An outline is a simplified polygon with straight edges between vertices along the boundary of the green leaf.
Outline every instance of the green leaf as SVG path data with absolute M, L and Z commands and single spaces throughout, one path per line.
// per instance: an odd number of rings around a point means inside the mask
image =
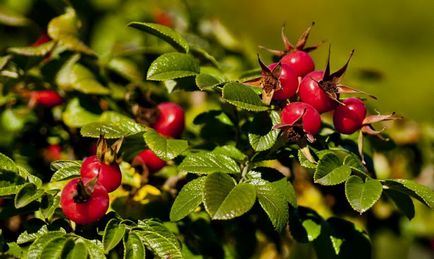
M 273 126 L 280 122 L 280 115 L 275 111 L 269 112 L 269 114 L 265 112 L 256 114 L 251 124 L 250 125 L 249 132 L 248 136 L 250 144 L 255 151 L 264 151 L 270 149 L 275 143 L 278 137 L 280 130 L 278 129 L 273 129 Z
M 200 177 L 193 180 L 186 184 L 181 190 L 177 196 L 171 208 L 170 215 L 170 221 L 178 221 L 182 219 L 191 213 L 202 203 L 203 199 L 203 193 L 205 182 L 206 177 Z
M 118 57 L 111 59 L 109 63 L 108 64 L 108 68 L 114 71 L 125 78 L 131 81 L 139 81 L 143 80 L 143 78 L 142 73 L 134 62 L 128 59 L 119 57 Z
M 124 254 L 123 258 L 126 259 L 144 259 L 146 256 L 146 254 L 144 246 L 140 238 L 136 232 L 132 231 L 124 238 Z
M 87 249 L 88 254 L 91 259 L 95 259 L 106 258 L 104 254 L 104 250 L 103 245 L 99 240 L 90 240 L 83 238 L 78 239 L 82 241 L 83 241 Z
M 52 175 L 51 182 L 61 181 L 75 177 L 80 176 L 80 171 L 81 165 L 74 165 L 72 166 L 67 166 L 63 167 L 58 170 Z
M 27 56 L 44 56 L 48 54 L 53 48 L 55 46 L 55 42 L 51 41 L 45 43 L 38 46 L 17 47 L 14 47 L 8 48 L 8 52 L 9 52 L 20 55 Z
M 221 78 L 219 78 L 213 75 L 201 72 L 201 73 L 196 76 L 195 80 L 196 84 L 200 90 L 204 91 L 207 90 L 211 90 L 216 87 L 224 83 L 225 81 Z
M 82 163 L 82 161 L 80 160 L 59 160 L 51 162 L 50 167 L 50 168 L 52 171 L 56 171 L 63 168 L 68 167 L 78 166 L 80 167 Z
M 110 93 L 109 89 L 105 87 L 96 80 L 94 74 L 88 69 L 82 65 L 77 63 L 72 66 L 71 74 L 69 74 L 69 78 L 72 89 L 76 90 L 83 93 L 88 94 L 105 95 Z
M 154 220 L 147 220 L 145 221 L 140 221 L 139 224 L 140 230 L 135 230 L 132 232 L 137 234 L 148 249 L 152 251 L 156 257 L 161 258 L 172 258 L 170 259 L 178 258 L 182 258 L 181 248 L 178 241 L 173 233 L 172 233 L 162 224 Z
M 370 178 L 366 178 L 364 183 L 363 179 L 357 176 L 353 175 L 346 181 L 345 186 L 345 193 L 346 197 L 350 204 L 353 209 L 361 213 L 365 212 L 367 210 L 374 205 L 374 204 L 380 197 L 382 193 L 382 189 L 383 189 L 381 184 L 378 180 Z
M 147 75 L 147 80 L 162 81 L 171 80 L 181 78 L 197 75 L 200 71 L 199 63 L 190 55 L 181 53 L 173 52 L 171 53 L 166 53 L 160 56 L 152 62 L 148 70 Z
M 14 202 L 16 208 L 20 208 L 24 207 L 33 201 L 40 198 L 43 194 L 45 190 L 39 189 L 38 189 L 36 185 L 32 183 L 28 183 L 28 184 L 23 185 L 17 193 L 15 197 Z
M 12 10 L 1 7 L 0 10 L 0 24 L 6 25 L 9 26 L 15 26 L 17 27 L 22 26 L 26 26 L 30 24 L 31 24 L 31 20 L 30 20 L 24 16 L 13 11 Z
M 260 111 L 264 111 L 269 109 L 269 107 L 264 105 L 258 95 L 249 87 L 240 83 L 235 82 L 231 82 L 224 85 L 223 90 L 222 96 L 224 100 L 237 107 L 241 109 L 258 112 Z
M 177 32 L 166 26 L 160 24 L 150 23 L 132 22 L 128 24 L 128 26 L 141 30 L 156 36 L 161 39 L 165 41 L 171 45 L 179 51 L 184 52 L 189 52 L 189 45 L 187 41 Z
M 47 30 L 49 37 L 57 41 L 66 48 L 70 50 L 81 52 L 90 55 L 95 55 L 95 52 L 78 39 L 78 30 L 80 23 L 76 15 L 75 11 L 71 8 L 67 8 L 65 13 L 59 16 L 52 19 L 47 26 Z
M 308 168 L 315 169 L 317 166 L 317 164 L 310 162 L 305 156 L 301 150 L 300 148 L 298 151 L 298 158 L 301 166 Z M 317 152 L 316 153 L 316 154 L 318 157 L 320 159 L 327 154 L 334 154 L 333 151 L 327 150 L 322 150 Z
M 77 240 L 76 240 L 74 245 L 72 249 L 70 250 L 66 256 L 67 259 L 80 259 L 87 258 L 88 254 L 88 251 L 85 243 L 80 239 L 79 239 Z M 71 239 L 72 238 L 68 239 L 71 240 Z
M 288 202 L 284 194 L 280 191 L 278 187 L 267 181 L 263 180 L 255 180 L 255 184 L 257 196 L 259 203 L 266 213 L 271 221 L 275 229 L 279 232 L 283 230 L 288 222 L 289 215 L 288 212 Z
M 204 204 L 207 211 L 213 219 L 221 219 L 219 220 L 235 218 L 242 215 L 251 209 L 256 199 L 256 189 L 252 185 L 245 183 L 235 185 L 233 178 L 225 174 L 219 173 L 215 173 L 208 176 L 205 182 Z
M 69 58 L 67 60 L 63 65 L 58 72 L 55 77 L 55 81 L 58 86 L 62 89 L 68 91 L 68 90 L 72 90 L 71 81 L 70 74 L 71 76 L 73 66 L 78 62 L 80 58 L 80 54 L 77 54 L 73 55 Z
M 206 177 L 204 189 L 204 202 L 205 208 L 212 218 L 218 210 L 220 206 L 231 191 L 235 186 L 234 179 L 228 175 L 220 173 L 213 173 Z
M 73 98 L 68 104 L 65 111 L 63 112 L 62 117 L 64 122 L 68 127 L 73 128 L 78 128 L 90 123 L 97 121 L 99 117 L 99 115 L 90 112 L 81 106 L 78 98 Z
M 1 172 L 5 172 L 18 173 L 18 169 L 14 161 L 5 155 L 1 153 L 0 154 L 0 168 Z
M 383 184 L 387 186 L 391 189 L 404 193 L 411 196 L 415 198 L 430 208 L 434 210 L 434 191 L 428 187 L 417 183 L 411 180 L 403 179 L 394 179 L 392 180 L 383 180 Z
M 106 254 L 108 254 L 110 250 L 111 250 L 116 247 L 117 244 L 121 241 L 124 236 L 126 230 L 126 226 L 124 224 L 120 224 L 118 219 L 111 219 L 107 224 L 104 231 L 103 240 L 104 249 Z
M 68 239 L 63 236 L 52 239 L 46 243 L 40 256 L 40 258 L 61 258 L 62 252 L 65 245 L 68 241 Z
M 281 193 L 288 203 L 292 205 L 295 209 L 297 206 L 296 193 L 294 188 L 292 184 L 288 181 L 286 177 L 283 178 L 277 181 L 271 182 L 272 185 Z
M 100 134 L 104 134 L 105 138 L 119 138 L 137 134 L 145 131 L 145 128 L 141 125 L 137 123 L 132 119 L 124 115 L 117 113 L 118 112 L 107 111 L 102 114 L 98 121 L 86 125 L 82 128 L 80 132 L 83 136 L 88 137 L 99 138 Z
M 38 238 L 37 238 L 35 242 L 31 244 L 28 250 L 27 258 L 30 259 L 37 259 L 41 258 L 42 253 L 45 247 L 50 241 L 63 236 L 65 235 L 65 233 L 61 231 L 51 231 L 42 235 Z
M 319 160 L 318 165 L 315 171 L 314 178 L 315 183 L 318 183 L 322 185 L 336 185 L 345 182 L 351 174 L 351 169 L 348 165 L 343 165 L 337 156 L 333 154 L 326 154 Z
M 42 215 L 45 219 L 48 219 L 52 217 L 57 207 L 58 209 L 60 202 L 60 195 L 53 195 L 46 193 L 42 196 L 40 207 L 40 211 Z
M 363 164 L 359 158 L 353 153 L 349 153 L 344 159 L 343 164 L 348 166 L 352 169 L 367 176 L 368 176 L 366 167 Z
M 168 139 L 162 136 L 152 129 L 148 129 L 144 135 L 144 139 L 149 148 L 160 158 L 167 161 L 173 159 L 188 149 L 188 143 L 186 140 L 174 139 Z
M 200 152 L 198 153 L 194 153 L 187 156 L 178 167 L 180 169 L 191 173 L 200 174 L 208 174 L 216 172 L 225 173 L 240 173 L 240 169 L 237 163 L 230 157 L 225 155 L 213 153 Z
M 16 242 L 20 245 L 25 243 L 34 241 L 35 240 L 39 237 L 47 233 L 48 231 L 47 226 L 45 225 L 43 225 L 38 231 L 33 233 L 29 233 L 26 231 L 22 232 L 18 237 Z
M 314 241 L 320 234 L 321 232 L 321 225 L 310 219 L 309 219 L 302 221 L 302 225 L 306 231 L 308 240 L 310 242 Z
M 217 146 L 212 152 L 216 154 L 219 154 L 228 156 L 236 160 L 241 161 L 245 160 L 248 157 L 233 145 L 225 145 L 223 146 Z
M 341 247 L 344 241 L 342 238 L 335 237 L 331 235 L 330 236 L 330 240 L 332 244 L 334 251 L 336 255 L 339 255 Z
M 400 211 L 410 220 L 414 217 L 415 213 L 415 210 L 414 205 L 412 200 L 408 195 L 392 189 L 386 189 L 384 190 L 386 194 L 393 202 L 399 210 Z

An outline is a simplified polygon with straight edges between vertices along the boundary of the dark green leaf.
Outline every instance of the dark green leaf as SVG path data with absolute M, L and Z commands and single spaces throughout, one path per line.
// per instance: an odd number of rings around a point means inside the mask
M 235 187 L 235 183 L 233 178 L 228 175 L 220 173 L 214 173 L 209 175 L 206 179 L 205 183 L 204 198 L 204 204 L 207 211 L 213 218 L 220 206 L 231 191 Z
M 53 195 L 46 193 L 42 196 L 40 207 L 40 211 L 42 215 L 45 219 L 47 219 L 51 218 L 55 211 L 59 206 L 60 202 L 60 195 Z
M 28 183 L 28 184 L 23 185 L 17 193 L 15 197 L 14 202 L 16 208 L 21 208 L 27 205 L 33 201 L 40 198 L 42 196 L 44 192 L 42 189 L 38 189 L 36 185 L 32 183 Z
M 82 65 L 77 63 L 72 66 L 71 74 L 69 74 L 69 78 L 72 89 L 76 90 L 83 93 L 88 94 L 105 95 L 110 93 L 109 89 L 105 87 L 95 79 L 95 77 L 91 71 Z
M 18 169 L 14 161 L 5 155 L 1 153 L 0 154 L 0 168 L 1 172 L 5 172 L 18 173 Z
M 105 258 L 103 244 L 98 240 L 90 240 L 83 238 L 78 239 L 82 241 L 83 241 L 87 249 L 88 254 L 91 259 L 96 259 Z
M 75 177 L 80 176 L 80 170 L 81 166 L 79 165 L 75 165 L 73 166 L 69 166 L 63 167 L 56 171 L 53 175 L 51 179 L 51 182 L 60 181 Z
M 193 180 L 185 185 L 181 190 L 177 196 L 171 208 L 170 215 L 170 221 L 178 221 L 191 213 L 202 203 L 203 199 L 203 194 L 205 182 L 206 177 L 200 177 L 194 180 Z
M 76 240 L 74 245 L 73 247 L 68 253 L 66 257 L 68 259 L 80 259 L 87 258 L 88 254 L 88 249 L 87 251 L 86 245 L 81 239 L 77 239 L 79 240 Z M 69 240 L 71 240 L 70 238 Z
M 228 156 L 239 161 L 242 161 L 246 159 L 248 157 L 233 145 L 225 145 L 223 146 L 217 146 L 212 152 L 216 154 L 220 154 Z
M 291 204 L 294 208 L 297 207 L 297 203 L 295 190 L 292 184 L 288 181 L 286 177 L 283 178 L 277 181 L 272 182 L 271 184 L 282 193 L 283 196 L 289 204 Z
M 300 148 L 298 151 L 298 156 L 300 164 L 304 167 L 307 168 L 315 169 L 317 166 L 317 164 L 310 162 L 305 156 L 301 150 Z M 320 160 L 324 155 L 329 154 L 334 154 L 333 151 L 327 150 L 323 150 L 316 152 L 316 154 Z
M 185 171 L 192 173 L 199 174 L 208 174 L 216 172 L 225 173 L 240 173 L 240 169 L 236 162 L 230 157 L 222 154 L 200 152 L 188 155 L 181 163 L 178 168 Z
M 166 26 L 158 24 L 152 23 L 130 22 L 128 26 L 141 30 L 156 36 L 165 41 L 171 45 L 179 51 L 188 52 L 189 50 L 189 45 L 187 41 L 177 32 Z
M 258 95 L 249 87 L 245 85 L 235 82 L 231 82 L 224 85 L 223 89 L 223 93 L 222 95 L 223 99 L 233 105 L 238 107 L 238 108 L 256 112 L 268 110 L 270 108 L 264 105 Z
M 143 76 L 142 73 L 134 62 L 128 59 L 124 58 L 116 57 L 118 58 L 111 59 L 108 65 L 109 68 L 122 76 L 127 79 L 131 81 L 139 81 L 143 80 Z
M 282 231 L 288 222 L 288 202 L 284 194 L 280 191 L 278 187 L 267 181 L 258 179 L 253 182 L 256 188 L 257 196 L 260 206 L 264 209 L 271 221 L 274 227 L 278 232 Z
M 161 258 L 183 258 L 182 256 L 181 249 L 179 243 L 174 234 L 169 231 L 166 227 L 160 223 L 153 220 L 147 220 L 139 223 L 140 230 L 135 230 L 132 232 L 137 234 L 148 249 L 149 249 L 154 253 L 156 257 Z
M 64 122 L 68 127 L 75 128 L 83 127 L 85 125 L 97 121 L 99 117 L 99 115 L 90 112 L 81 106 L 78 98 L 73 98 L 68 104 L 65 111 L 63 112 L 62 117 Z
M 27 231 L 22 232 L 18 237 L 16 242 L 21 245 L 22 244 L 36 240 L 39 237 L 47 233 L 48 231 L 47 226 L 45 225 L 37 231 L 37 232 L 32 233 L 28 233 Z
M 346 181 L 345 186 L 345 193 L 346 197 L 350 204 L 353 209 L 361 213 L 365 212 L 367 210 L 374 205 L 374 204 L 380 197 L 382 193 L 382 189 L 383 189 L 381 184 L 378 180 L 367 177 L 364 183 L 363 179 L 357 176 L 353 175 Z
M 318 183 L 324 185 L 336 185 L 345 182 L 351 174 L 351 169 L 348 165 L 343 165 L 337 156 L 333 154 L 326 154 L 319 160 L 318 165 L 315 171 L 314 178 L 315 183 Z
M 400 211 L 410 220 L 414 217 L 415 213 L 415 210 L 414 205 L 412 200 L 408 195 L 392 189 L 386 189 L 384 190 L 386 194 L 394 203 L 399 210 Z
M 76 54 L 68 58 L 68 59 L 63 65 L 56 75 L 55 80 L 56 84 L 62 89 L 68 91 L 68 90 L 72 90 L 71 81 L 70 74 L 71 76 L 73 66 L 78 62 L 80 58 L 80 54 Z
M 111 250 L 116 247 L 117 244 L 121 241 L 124 236 L 126 230 L 126 226 L 124 224 L 120 224 L 118 219 L 111 219 L 107 224 L 104 231 L 103 240 L 104 248 L 106 255 Z
M 28 250 L 27 258 L 30 259 L 37 259 L 41 258 L 42 253 L 45 247 L 50 241 L 63 236 L 65 235 L 65 233 L 61 231 L 51 231 L 42 235 L 38 238 L 37 238 L 35 242 L 31 244 Z
M 367 175 L 367 170 L 366 168 L 361 161 L 354 153 L 349 153 L 344 159 L 343 164 L 348 166 L 352 169 L 365 175 Z
M 280 117 L 278 113 L 273 111 L 268 114 L 267 112 L 261 113 L 257 113 L 254 118 L 252 122 L 250 127 L 248 136 L 250 144 L 255 151 L 262 151 L 270 149 L 276 141 L 280 131 L 279 129 L 273 129 L 273 126 L 280 122 Z
M 82 161 L 80 160 L 59 160 L 51 162 L 50 167 L 51 170 L 56 171 L 62 168 L 69 167 L 78 166 L 80 167 L 82 163 Z
M 65 245 L 68 241 L 68 239 L 63 236 L 52 239 L 46 243 L 40 256 L 40 258 L 61 258 L 62 252 Z
M 190 55 L 181 53 L 174 52 L 170 53 L 167 53 L 160 56 L 152 62 L 148 70 L 147 75 L 147 80 L 164 81 L 193 76 L 199 74 L 200 68 L 198 62 Z
M 401 179 L 395 179 L 391 180 L 383 180 L 383 184 L 387 186 L 391 189 L 404 193 L 413 197 L 420 201 L 427 206 L 432 209 L 434 209 L 434 191 L 428 187 L 417 183 L 411 180 Z
M 148 129 L 144 135 L 144 139 L 149 148 L 159 157 L 164 160 L 170 160 L 176 157 L 188 149 L 188 143 L 186 140 L 174 139 L 168 139 L 162 136 L 153 129 Z
M 146 256 L 146 254 L 144 246 L 140 238 L 137 234 L 136 232 L 132 231 L 124 238 L 124 254 L 123 258 L 126 259 L 144 259 Z
M 221 78 L 219 78 L 210 74 L 204 73 L 201 72 L 201 73 L 196 76 L 195 80 L 196 84 L 200 90 L 204 91 L 205 90 L 211 90 L 216 87 L 224 83 L 224 80 Z

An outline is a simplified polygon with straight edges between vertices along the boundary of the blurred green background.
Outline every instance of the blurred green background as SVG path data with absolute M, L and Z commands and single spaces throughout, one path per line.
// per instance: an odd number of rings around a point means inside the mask
M 379 98 L 375 105 L 381 113 L 396 111 L 409 118 L 422 122 L 433 122 L 434 100 L 434 32 L 434 1 L 419 0 L 405 1 L 349 0 L 345 1 L 329 0 L 292 1 L 284 0 L 240 0 L 236 1 L 224 0 L 208 1 L 207 13 L 212 16 L 216 16 L 238 36 L 252 39 L 254 43 L 278 49 L 283 47 L 279 36 L 281 25 L 285 22 L 287 37 L 294 42 L 312 21 L 316 22 L 311 34 L 309 43 L 313 44 L 327 39 L 326 44 L 312 54 L 316 62 L 317 68 L 323 69 L 326 62 L 328 43 L 332 45 L 331 68 L 339 68 L 345 61 L 352 48 L 356 50 L 344 80 L 349 85 L 368 91 Z M 371 79 L 366 79 L 363 75 L 371 75 Z

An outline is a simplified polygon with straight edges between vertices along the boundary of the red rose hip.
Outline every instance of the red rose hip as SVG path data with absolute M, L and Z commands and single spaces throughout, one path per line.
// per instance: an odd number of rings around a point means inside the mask
M 117 189 L 121 184 L 122 179 L 122 175 L 118 163 L 113 163 L 108 165 L 98 159 L 96 154 L 85 159 L 82 164 L 80 171 L 80 174 L 84 182 L 86 183 L 98 176 L 97 182 L 104 186 L 107 192 L 111 192 Z
M 59 105 L 63 103 L 63 99 L 60 95 L 60 94 L 53 90 L 40 90 L 38 91 L 32 91 L 30 97 L 32 102 L 33 102 L 38 105 L 50 108 Z
M 315 69 L 315 65 L 313 60 L 312 58 L 307 52 L 299 50 L 295 50 L 295 51 L 289 53 L 282 57 L 281 62 L 281 63 L 286 65 L 288 66 L 295 71 L 296 75 L 302 77 L 311 72 Z
M 320 113 L 328 112 L 336 108 L 338 104 L 336 101 L 329 97 L 329 96 L 322 88 L 318 83 L 319 81 L 323 80 L 323 75 L 324 75 L 323 71 L 313 71 L 305 76 L 300 83 L 299 90 L 299 96 L 302 101 L 311 105 Z
M 291 97 L 295 96 L 296 93 L 298 88 L 298 78 L 296 73 L 288 65 L 281 63 L 281 70 L 279 78 L 279 80 L 282 88 L 274 92 L 272 99 L 281 101 L 286 100 Z M 268 68 L 272 71 L 277 65 L 277 63 L 273 63 L 268 66 Z
M 335 110 L 333 116 L 333 123 L 335 128 L 339 133 L 346 134 L 351 134 L 355 132 L 361 128 L 366 115 L 366 107 L 362 100 L 355 98 L 349 98 L 344 100 L 342 105 L 339 105 Z
M 154 152 L 148 149 L 146 149 L 138 154 L 133 160 L 133 164 L 138 165 L 145 165 L 148 169 L 150 173 L 153 173 L 158 171 L 163 168 L 166 164 L 165 160 L 161 160 L 158 156 L 156 156 Z
M 63 213 L 69 219 L 78 224 L 90 224 L 96 222 L 105 215 L 109 205 L 109 197 L 105 188 L 98 183 L 95 184 L 91 193 L 86 194 L 84 190 L 85 186 L 81 183 L 79 177 L 70 181 L 64 188 L 61 194 L 60 202 Z
M 320 115 L 316 109 L 310 105 L 306 103 L 298 102 L 294 102 L 285 106 L 281 114 L 281 123 L 284 124 L 293 125 L 301 119 L 303 131 L 308 134 L 313 135 L 317 134 L 321 128 L 321 120 Z
M 185 117 L 183 108 L 177 104 L 170 102 L 162 102 L 157 107 L 159 113 L 157 117 L 155 122 L 151 125 L 157 132 L 167 137 L 178 138 L 182 133 L 184 129 L 185 125 Z

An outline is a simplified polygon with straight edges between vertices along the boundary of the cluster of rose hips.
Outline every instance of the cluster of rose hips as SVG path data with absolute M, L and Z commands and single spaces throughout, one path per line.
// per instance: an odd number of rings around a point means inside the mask
M 171 138 L 177 138 L 181 135 L 184 130 L 185 124 L 185 116 L 183 108 L 177 104 L 172 102 L 164 102 L 157 105 L 155 109 L 147 112 L 153 115 L 147 117 L 148 118 L 146 122 L 160 134 L 166 137 Z M 158 157 L 154 152 L 149 149 L 146 149 L 142 151 L 133 159 L 132 164 L 134 166 L 141 166 L 146 174 L 151 174 L 156 172 L 166 166 L 166 162 Z
M 315 64 L 308 52 L 317 48 L 316 46 L 304 48 L 312 26 L 310 26 L 302 35 L 295 46 L 290 43 L 282 31 L 282 37 L 286 50 L 282 51 L 266 49 L 281 58 L 278 62 L 267 66 L 258 58 L 262 71 L 262 78 L 247 83 L 259 83 L 262 88 L 262 98 L 264 103 L 268 104 L 272 101 L 285 102 L 281 114 L 281 123 L 275 127 L 286 129 L 285 132 L 291 141 L 299 143 L 306 139 L 310 142 L 314 142 L 314 137 L 321 129 L 321 119 L 320 114 L 333 111 L 333 122 L 335 130 L 342 134 L 351 134 L 359 130 L 366 134 L 377 135 L 381 132 L 373 130 L 371 123 L 399 118 L 393 115 L 378 115 L 366 116 L 366 107 L 362 99 L 356 98 L 339 99 L 341 93 L 365 93 L 341 84 L 340 79 L 345 72 L 352 55 L 353 51 L 344 66 L 333 73 L 330 72 L 330 50 L 325 71 L 315 69 Z
M 122 175 L 116 157 L 118 151 L 122 142 L 121 140 L 115 142 L 112 146 L 108 146 L 106 140 L 101 136 L 97 145 L 97 154 L 87 157 L 83 162 L 80 169 L 80 178 L 75 178 L 66 184 L 61 194 L 60 202 L 64 215 L 69 219 L 79 224 L 89 224 L 97 221 L 104 216 L 109 206 L 109 198 L 108 193 L 117 189 L 121 185 Z
M 122 176 L 117 159 L 117 154 L 120 148 L 121 140 L 117 141 L 110 147 L 104 138 L 100 137 L 97 146 L 97 150 L 96 154 L 86 158 L 83 162 L 80 169 L 80 178 L 75 178 L 66 184 L 61 194 L 61 205 L 64 215 L 69 219 L 78 224 L 89 224 L 97 221 L 104 216 L 109 206 L 109 198 L 108 193 L 112 192 L 120 186 L 122 181 Z M 167 137 L 179 137 L 182 133 L 184 129 L 184 111 L 179 105 L 169 102 L 159 103 L 156 109 L 156 115 L 151 125 L 160 134 Z M 145 171 L 149 173 L 153 173 L 158 171 L 167 164 L 166 162 L 157 157 L 150 149 L 145 149 L 136 156 L 133 160 L 133 165 L 139 165 L 146 169 Z

